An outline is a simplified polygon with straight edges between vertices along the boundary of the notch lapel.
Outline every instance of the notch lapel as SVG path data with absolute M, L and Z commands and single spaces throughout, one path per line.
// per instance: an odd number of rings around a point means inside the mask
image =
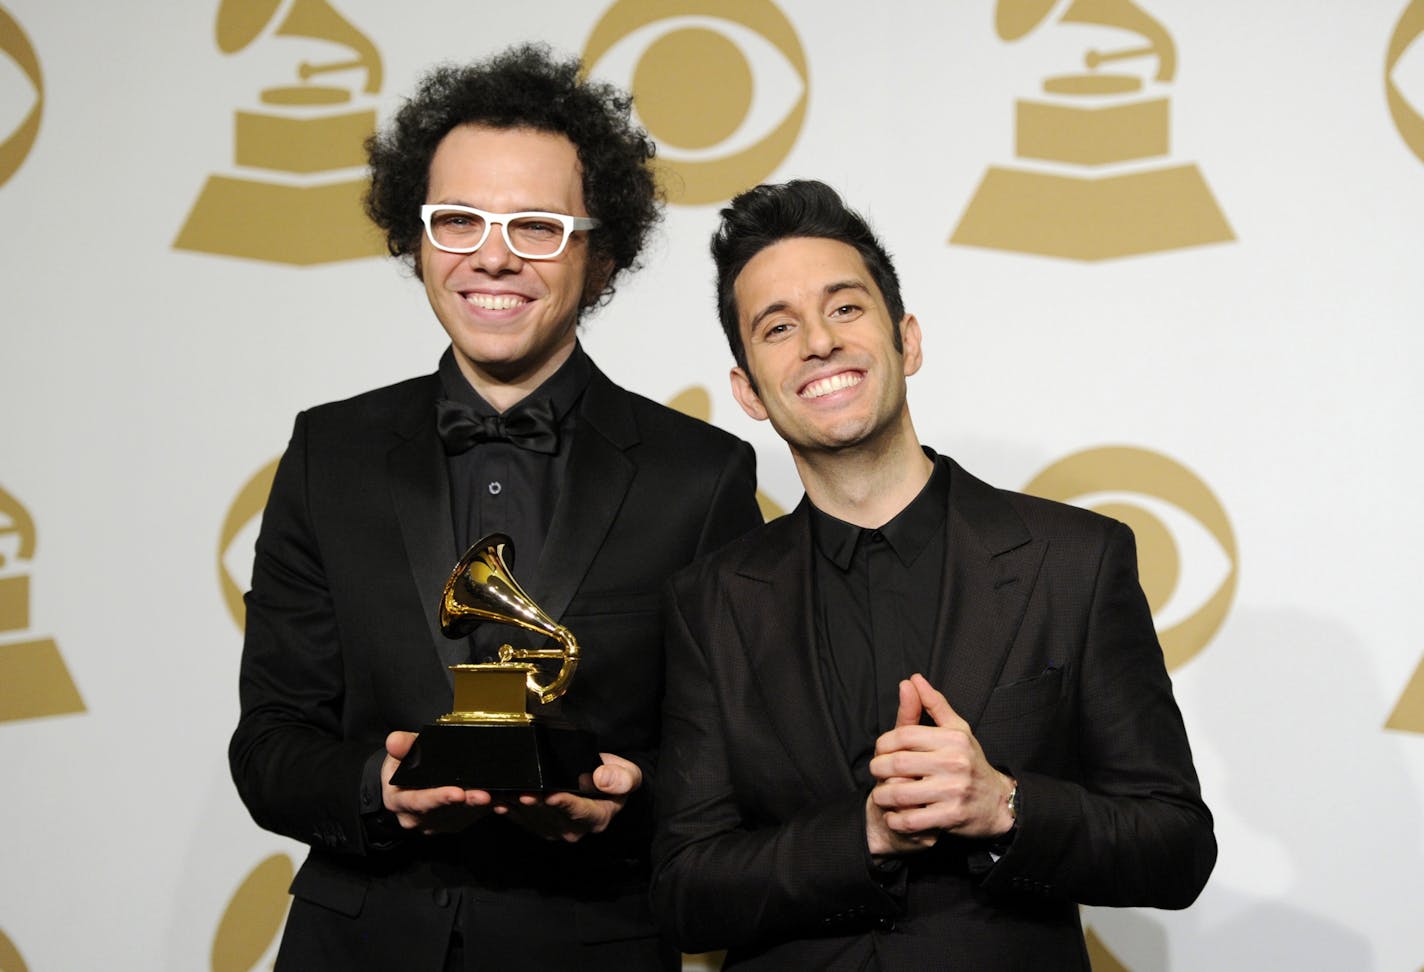
M 446 666 L 468 661 L 468 641 L 445 637 L 439 626 L 438 605 L 446 581 L 459 556 L 455 546 L 448 474 L 434 419 L 434 400 L 438 379 L 433 376 L 419 395 L 414 395 L 395 420 L 395 432 L 401 439 L 387 454 L 387 468 L 393 505 L 398 519 L 414 591 L 427 623 L 431 646 L 438 655 L 447 684 L 453 685 L 453 677 Z
M 559 495 L 533 581 L 527 588 L 532 598 L 555 620 L 562 617 L 583 581 L 616 518 L 636 472 L 636 465 L 625 453 L 640 440 L 628 393 L 616 386 L 594 365 L 580 410 L 580 424 L 573 439 L 565 480 Z
M 998 679 L 1022 620 L 1047 547 L 1044 541 L 1034 540 L 1019 516 L 995 490 L 946 457 L 940 457 L 952 467 L 945 570 L 946 586 L 936 622 L 935 648 L 931 663 L 931 682 L 942 689 L 954 710 L 973 727 L 979 718 Z

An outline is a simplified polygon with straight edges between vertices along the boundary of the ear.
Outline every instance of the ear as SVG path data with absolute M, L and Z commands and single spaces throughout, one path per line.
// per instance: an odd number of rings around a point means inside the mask
M 734 367 L 730 373 L 730 380 L 732 393 L 746 414 L 755 420 L 762 421 L 768 419 L 768 413 L 753 387 L 749 375 L 740 367 Z
M 920 327 L 917 320 L 913 314 L 906 314 L 900 325 L 904 374 L 907 377 L 916 373 L 922 365 L 923 361 L 921 344 L 922 338 Z

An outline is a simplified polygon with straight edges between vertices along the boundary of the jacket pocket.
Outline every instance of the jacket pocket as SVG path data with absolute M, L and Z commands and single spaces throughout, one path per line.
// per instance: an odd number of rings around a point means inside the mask
M 366 876 L 326 867 L 309 858 L 296 873 L 289 890 L 293 896 L 313 904 L 329 909 L 349 918 L 354 918 L 361 912 L 369 885 L 369 880 Z
M 655 592 L 615 592 L 603 594 L 594 593 L 588 594 L 581 593 L 572 599 L 564 613 L 565 617 L 589 617 L 605 615 L 656 613 L 660 610 L 660 596 Z
M 1023 718 L 1031 713 L 1057 705 L 1062 697 L 1066 683 L 1066 668 L 1053 667 L 1046 669 L 1038 676 L 999 686 L 993 690 L 977 725 L 982 726 L 1002 721 Z

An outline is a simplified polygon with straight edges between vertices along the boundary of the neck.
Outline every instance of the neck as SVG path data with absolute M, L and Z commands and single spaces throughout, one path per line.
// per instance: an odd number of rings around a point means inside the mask
M 525 371 L 513 368 L 503 372 L 497 365 L 475 362 L 467 358 L 456 349 L 456 361 L 462 374 L 476 392 L 498 413 L 503 414 L 541 386 L 556 373 L 572 354 L 575 342 L 571 341 L 533 369 Z
M 933 462 L 924 454 L 907 413 L 894 434 L 877 441 L 831 451 L 793 450 L 793 458 L 808 497 L 820 510 L 837 518 L 864 528 L 879 528 L 910 504 L 928 481 L 933 469 Z

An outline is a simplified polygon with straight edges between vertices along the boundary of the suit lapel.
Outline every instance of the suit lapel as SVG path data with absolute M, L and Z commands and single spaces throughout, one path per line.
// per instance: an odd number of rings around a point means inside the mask
M 635 474 L 637 466 L 625 453 L 640 440 L 628 393 L 611 382 L 595 365 L 579 410 L 580 423 L 572 443 L 564 485 L 559 495 L 534 578 L 527 589 L 532 597 L 552 619 L 564 615 L 613 524 Z
M 1016 512 L 993 488 L 969 474 L 951 459 L 940 458 L 952 467 L 945 570 L 946 586 L 936 623 L 935 651 L 931 664 L 931 682 L 942 689 L 956 712 L 974 727 L 998 679 L 1020 624 L 1047 547 L 1043 540 L 1034 540 Z
M 387 467 L 393 503 L 399 523 L 414 590 L 426 620 L 432 646 L 439 655 L 443 666 L 468 661 L 468 643 L 463 639 L 446 639 L 439 627 L 438 602 L 445 583 L 460 554 L 455 549 L 448 474 L 442 448 L 435 427 L 433 405 L 439 380 L 434 377 L 401 407 L 392 424 L 399 441 L 387 454 Z M 453 678 L 445 669 L 447 682 Z
M 841 748 L 821 681 L 813 595 L 809 501 L 804 499 L 794 512 L 767 525 L 764 539 L 736 568 L 728 583 L 739 638 L 747 655 L 763 707 L 788 752 L 798 756 L 791 762 L 811 793 L 830 798 L 844 793 L 855 782 Z

